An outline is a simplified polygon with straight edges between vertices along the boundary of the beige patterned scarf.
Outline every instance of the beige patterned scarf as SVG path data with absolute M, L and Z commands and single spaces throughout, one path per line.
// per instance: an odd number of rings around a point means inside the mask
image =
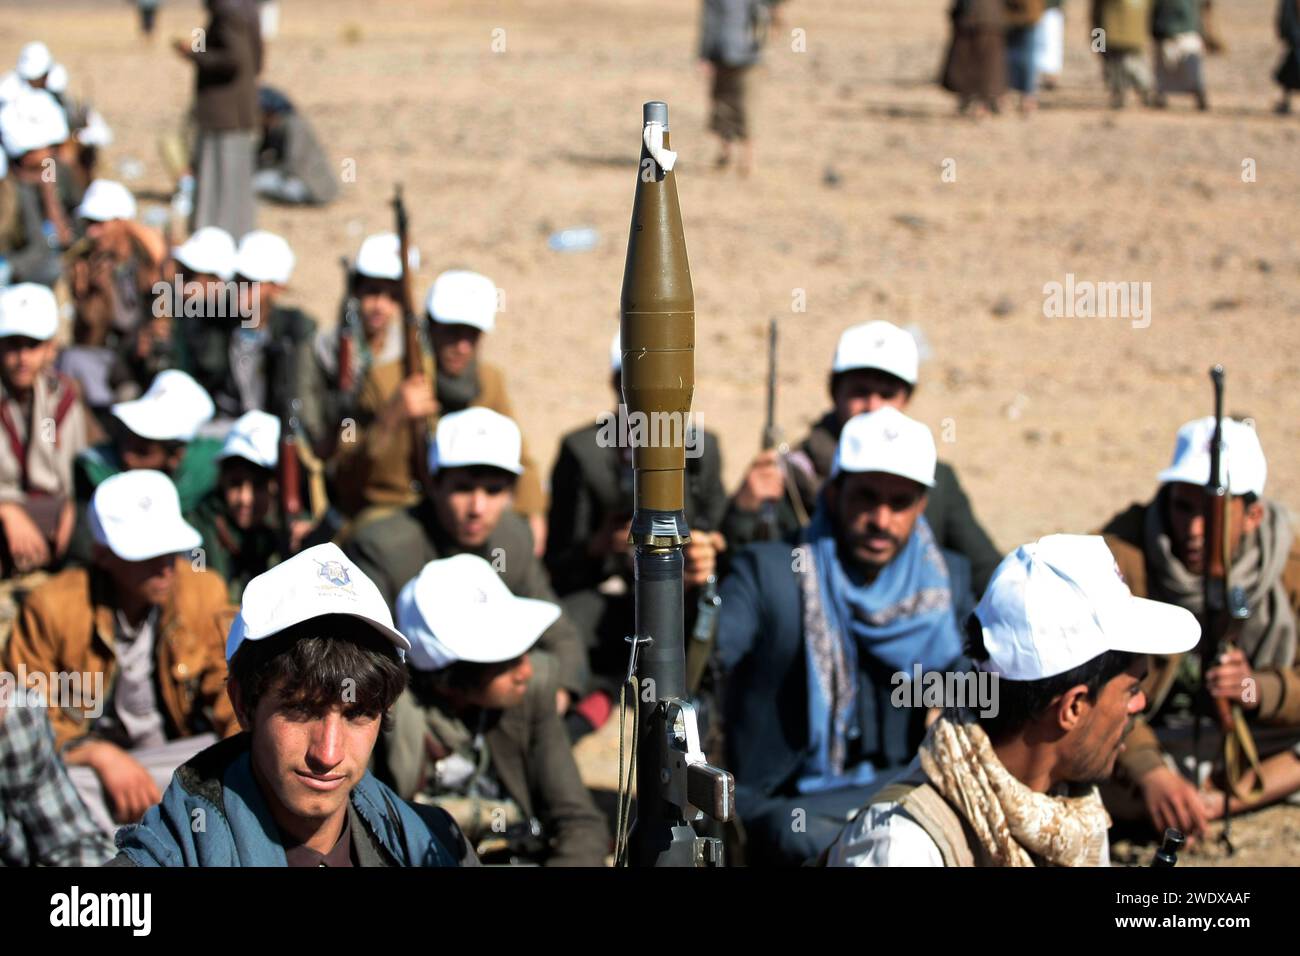
M 1095 786 L 1082 796 L 1052 796 L 1029 789 L 1007 770 L 995 753 L 987 735 L 969 711 L 948 710 L 932 724 L 920 748 L 920 763 L 929 781 L 966 820 L 993 866 L 1035 866 L 1037 859 L 1057 866 L 1099 866 L 1102 862 L 1110 821 Z

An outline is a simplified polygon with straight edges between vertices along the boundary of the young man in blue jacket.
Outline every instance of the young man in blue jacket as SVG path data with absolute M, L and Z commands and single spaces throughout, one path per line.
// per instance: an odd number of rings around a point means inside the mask
M 113 865 L 177 866 L 449 866 L 477 864 L 477 857 L 445 811 L 407 804 L 366 769 L 388 711 L 407 684 L 403 657 L 411 644 L 393 627 L 391 615 L 377 588 L 331 543 L 306 550 L 250 581 L 227 641 L 228 691 L 243 732 L 204 751 L 178 769 L 161 802 L 147 812 L 141 824 L 124 828 L 116 836 L 120 852 Z

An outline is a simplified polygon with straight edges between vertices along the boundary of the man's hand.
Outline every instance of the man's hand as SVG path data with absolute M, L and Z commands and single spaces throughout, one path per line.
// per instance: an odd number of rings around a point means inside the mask
M 186 59 L 190 59 L 192 51 L 190 40 L 181 36 L 173 37 L 172 47 L 179 56 Z
M 1258 707 L 1258 701 L 1255 695 L 1249 695 L 1249 699 L 1242 693 L 1247 681 L 1253 681 L 1253 671 L 1244 653 L 1240 648 L 1233 647 L 1218 657 L 1218 663 L 1206 673 L 1206 685 L 1211 696 L 1218 698 L 1226 698 L 1246 709 L 1254 709 Z
M 298 519 L 290 521 L 289 525 L 290 535 L 290 546 L 295 555 L 302 547 L 303 541 L 316 529 L 316 523 L 309 519 Z
M 547 519 L 544 514 L 531 514 L 527 518 L 534 541 L 533 551 L 535 556 L 540 558 L 544 555 L 546 546 L 548 530 Z
M 89 765 L 97 774 L 103 787 L 114 821 L 125 824 L 138 821 L 147 809 L 160 801 L 161 793 L 149 772 L 128 753 L 115 745 L 104 741 L 93 741 L 71 751 L 67 755 L 69 764 L 79 763 Z
M 55 557 L 61 557 L 67 552 L 76 522 L 76 514 L 74 502 L 70 499 L 65 501 L 61 510 L 55 545 Z
M 589 539 L 588 550 L 593 557 L 602 557 L 613 554 L 626 554 L 629 549 L 628 540 L 631 524 L 630 516 L 610 514 L 606 515 L 599 530 Z
M 395 414 L 402 419 L 407 420 L 435 415 L 438 407 L 428 378 L 421 373 L 409 377 L 404 380 L 395 394 L 390 405 L 395 410 Z
M 563 716 L 569 709 L 571 702 L 571 696 L 567 690 L 561 688 L 556 691 L 556 707 L 558 715 Z
M 754 512 L 759 510 L 763 502 L 779 500 L 784 494 L 785 481 L 778 453 L 774 448 L 760 453 L 751 464 L 736 497 L 737 506 L 743 511 Z
M 50 560 L 49 544 L 28 513 L 17 503 L 0 504 L 0 520 L 16 570 L 22 574 L 44 567 Z
M 1193 784 L 1165 765 L 1150 771 L 1139 780 L 1142 796 L 1149 815 L 1157 831 L 1161 833 L 1168 827 L 1178 827 L 1189 839 L 1200 834 L 1205 830 L 1209 819 L 1200 794 Z
M 691 538 L 684 548 L 684 584 L 687 589 L 703 586 L 710 575 L 715 575 L 720 542 L 715 532 L 692 532 Z

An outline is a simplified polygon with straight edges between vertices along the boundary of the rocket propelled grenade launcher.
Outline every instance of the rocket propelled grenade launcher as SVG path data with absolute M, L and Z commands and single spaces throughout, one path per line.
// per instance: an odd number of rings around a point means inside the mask
M 669 145 L 667 105 L 656 101 L 644 105 L 641 151 L 621 299 L 622 390 L 629 417 L 650 423 L 633 446 L 634 506 L 629 542 L 634 546 L 635 657 L 640 688 L 636 705 L 640 710 L 636 775 L 638 812 L 630 859 L 637 866 L 705 866 L 722 864 L 721 840 L 698 837 L 690 824 L 707 814 L 722 823 L 730 818 L 734 792 L 732 775 L 708 765 L 700 747 L 695 713 L 687 698 L 684 625 L 683 548 L 690 538 L 684 509 L 686 427 L 694 389 L 694 299 Z

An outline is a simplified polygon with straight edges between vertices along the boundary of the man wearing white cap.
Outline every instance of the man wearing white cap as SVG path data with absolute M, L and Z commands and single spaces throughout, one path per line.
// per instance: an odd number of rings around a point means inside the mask
M 534 554 L 528 522 L 512 510 L 514 491 L 522 470 L 520 429 L 509 419 L 487 408 L 473 408 L 442 417 L 430 449 L 430 469 L 433 474 L 432 497 L 387 517 L 370 522 L 353 536 L 347 550 L 393 606 L 402 587 L 430 561 L 466 552 L 489 560 L 515 596 L 557 602 L 542 561 Z M 585 641 L 572 621 L 564 614 L 543 635 L 534 660 L 544 681 L 562 689 L 557 702 L 562 712 L 585 691 L 589 675 Z
M 73 459 L 88 445 L 87 418 L 73 382 L 52 368 L 59 313 L 54 294 L 45 286 L 28 283 L 0 289 L 0 523 L 4 538 L 0 555 L 0 576 L 29 573 L 59 562 L 67 551 L 74 525 L 73 484 Z
M 631 552 L 628 541 L 633 502 L 633 473 L 630 441 L 607 441 L 605 421 L 618 421 L 617 412 L 610 412 L 601 420 L 575 430 L 563 437 L 550 480 L 551 496 L 545 562 L 565 610 L 594 641 L 591 648 L 592 668 L 601 685 L 590 698 L 578 703 L 568 725 L 575 736 L 600 727 L 611 712 L 613 694 L 626 675 L 627 646 L 623 638 L 634 631 Z M 710 575 L 718 574 L 718 554 L 726 546 L 717 530 L 727 505 L 717 435 L 701 428 L 687 436 L 685 511 L 692 534 L 685 552 L 685 583 L 691 591 L 705 584 Z M 621 404 L 622 352 L 617 332 L 610 349 L 611 380 L 616 406 Z M 693 592 L 687 596 L 686 608 L 693 610 L 699 605 Z
M 752 464 L 732 502 L 722 529 L 734 549 L 765 535 L 791 541 L 801 522 L 788 498 L 787 481 L 792 482 L 806 513 L 812 514 L 818 489 L 830 472 L 841 428 L 854 416 L 888 406 L 905 411 L 918 385 L 919 353 L 915 339 L 906 331 L 886 321 L 873 321 L 848 328 L 839 339 L 829 380 L 829 391 L 834 407 L 819 420 L 810 432 L 783 460 L 776 450 L 763 451 Z M 976 595 L 981 592 L 1001 556 L 974 515 L 966 495 L 950 465 L 938 461 L 933 486 L 929 492 L 926 517 L 940 546 L 964 555 L 970 562 Z M 775 510 L 775 535 L 763 529 L 764 502 L 771 502 Z
M 240 417 L 232 427 L 217 458 L 220 470 L 217 486 L 185 517 L 202 533 L 208 566 L 226 580 L 232 602 L 238 603 L 248 582 L 281 560 L 282 538 L 277 523 L 275 503 L 279 493 L 276 470 L 278 462 L 281 420 L 269 413 L 253 410 Z
M 141 824 L 119 831 L 117 866 L 472 866 L 478 860 L 451 818 L 438 808 L 408 804 L 367 770 L 384 718 L 408 682 L 403 657 L 411 642 L 394 628 L 389 609 L 371 582 L 331 543 L 305 550 L 250 581 L 226 641 L 229 697 L 243 732 L 198 754 L 177 770 L 159 805 L 149 810 Z M 196 816 L 203 818 L 203 827 L 191 825 Z
M 610 845 L 605 821 L 582 782 L 567 737 L 553 704 L 555 688 L 534 678 L 529 651 L 559 616 L 560 608 L 551 602 L 515 597 L 486 560 L 467 553 L 428 563 L 402 590 L 396 603 L 398 628 L 410 639 L 410 684 L 394 706 L 392 726 L 384 732 L 376 763 L 377 771 L 402 797 L 436 804 L 451 812 L 482 858 L 525 859 L 552 865 L 602 866 Z
M 1230 501 L 1231 584 L 1243 588 L 1249 614 L 1237 633 L 1236 647 L 1220 656 L 1203 676 L 1193 656 L 1157 660 L 1146 686 L 1151 707 L 1129 737 L 1115 786 L 1105 794 L 1113 814 L 1125 818 L 1146 817 L 1157 829 L 1176 825 L 1191 835 L 1202 832 L 1207 821 L 1223 815 L 1224 794 L 1216 789 L 1202 794 L 1177 768 L 1176 758 L 1194 761 L 1208 759 L 1219 738 L 1217 724 L 1209 727 L 1204 693 L 1239 703 L 1251 725 L 1263 764 L 1266 794 L 1254 807 L 1286 796 L 1300 788 L 1300 651 L 1296 637 L 1300 613 L 1300 546 L 1290 512 L 1280 502 L 1263 497 L 1268 468 L 1258 435 L 1247 422 L 1223 420 L 1224 466 Z M 1172 462 L 1157 477 L 1160 487 L 1151 503 L 1133 505 L 1109 521 L 1102 531 L 1133 593 L 1186 608 L 1199 617 L 1204 614 L 1203 576 L 1206 566 L 1205 487 L 1209 480 L 1213 417 L 1189 421 L 1178 432 Z M 1195 721 L 1207 722 L 1201 754 L 1195 754 Z M 1248 809 L 1233 797 L 1233 811 Z
M 175 484 L 183 512 L 190 512 L 215 487 L 218 473 L 217 460 L 223 441 L 199 435 L 199 429 L 214 416 L 212 400 L 193 378 L 179 370 L 161 371 L 141 398 L 111 405 L 111 440 L 88 448 L 75 461 L 74 484 L 79 504 L 85 506 L 94 490 L 109 477 L 124 471 L 144 469 L 164 472 Z M 80 521 L 70 552 L 83 562 L 88 556 L 88 528 L 84 519 Z
M 835 841 L 827 856 L 831 866 L 1109 866 L 1108 817 L 1097 788 L 1112 775 L 1127 732 L 1146 704 L 1141 682 L 1148 671 L 1148 656 L 1183 652 L 1195 646 L 1201 631 L 1193 615 L 1182 609 L 1132 596 L 1102 538 L 1095 536 L 1053 535 L 1022 547 L 1004 559 L 967 625 L 968 653 L 980 671 L 997 677 L 995 705 L 982 711 L 952 700 L 930 727 L 907 774 L 877 793 Z
M 174 51 L 196 67 L 194 117 L 199 136 L 194 150 L 197 191 L 193 227 L 219 226 L 238 239 L 255 227 L 256 206 L 252 183 L 256 156 L 258 120 L 257 77 L 261 71 L 263 54 L 257 12 L 252 0 L 205 0 L 210 17 L 202 34 L 206 43 L 196 45 L 189 36 L 174 40 Z
M 74 242 L 72 212 L 80 202 L 81 190 L 72 171 L 59 161 L 56 150 L 70 136 L 66 119 L 59 103 L 47 91 L 29 88 L 22 91 L 0 106 L 0 139 L 9 158 L 9 175 L 15 186 L 15 204 L 10 222 L 3 223 L 0 253 L 8 259 L 13 281 L 33 281 L 52 286 L 61 273 L 60 253 Z M 47 174 L 51 161 L 54 169 L 54 176 Z
M 365 432 L 346 469 L 341 469 L 340 482 L 360 486 L 359 497 L 364 505 L 386 507 L 413 503 L 409 422 L 414 418 L 445 415 L 473 407 L 485 407 L 512 419 L 514 415 L 501 369 L 480 360 L 478 352 L 482 335 L 494 330 L 498 290 L 488 277 L 462 269 L 440 273 L 426 298 L 425 315 L 433 356 L 425 361 L 425 374 L 405 378 L 401 360 L 371 366 L 360 398 L 358 419 Z M 529 518 L 538 555 L 544 551 L 546 502 L 537 468 L 524 448 L 523 469 L 515 496 L 514 508 Z
M 761 542 L 737 555 L 723 587 L 715 660 L 726 681 L 728 767 L 736 776 L 736 805 L 747 834 L 749 861 L 795 866 L 825 848 L 884 771 L 905 765 L 922 737 L 924 710 L 894 706 L 890 695 L 900 673 L 910 680 L 915 665 L 927 672 L 954 670 L 961 652 L 960 624 L 972 604 L 968 564 L 962 556 L 940 549 L 923 514 L 935 477 L 935 444 L 928 428 L 890 406 L 850 419 L 843 427 L 830 479 L 824 485 L 811 523 L 801 534 L 793 551 L 787 542 Z
M 224 690 L 226 676 L 223 656 L 226 592 L 219 575 L 196 568 L 201 537 L 182 517 L 174 485 L 159 471 L 135 471 L 109 478 L 96 491 L 88 513 L 95 544 L 92 566 L 65 570 L 30 593 L 6 650 L 6 670 L 31 674 L 80 674 L 84 688 L 78 700 L 51 699 L 49 713 L 57 744 L 71 770 L 73 780 L 100 825 L 112 833 L 115 824 L 137 820 L 158 797 L 175 767 L 208 743 L 234 730 L 234 715 Z

